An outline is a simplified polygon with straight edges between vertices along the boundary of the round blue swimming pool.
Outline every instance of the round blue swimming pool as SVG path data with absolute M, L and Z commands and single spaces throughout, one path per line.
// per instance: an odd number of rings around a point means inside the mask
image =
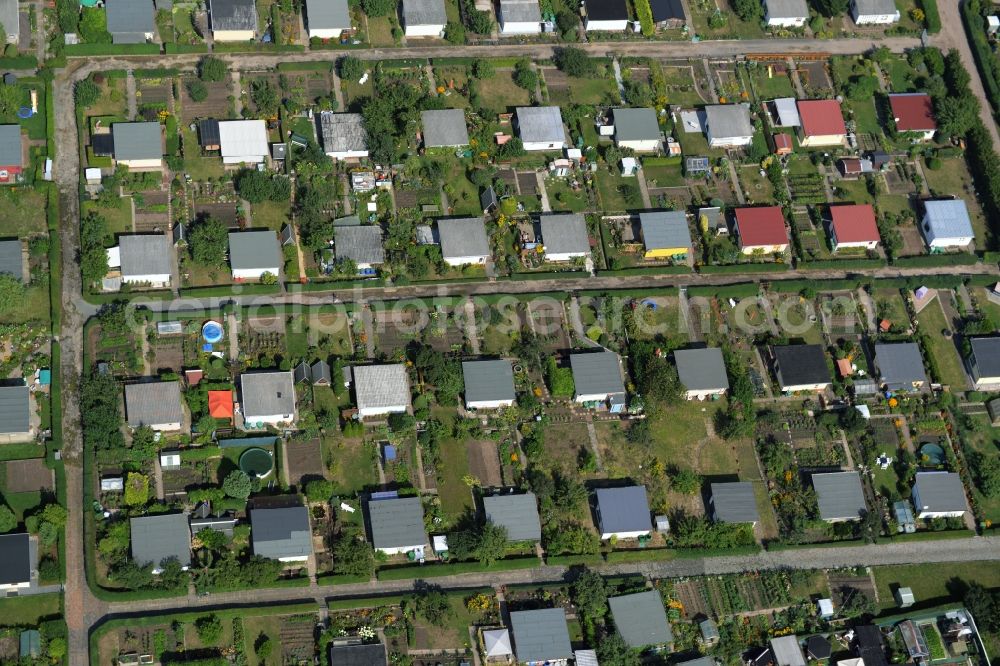
M 215 321 L 208 321 L 203 325 L 202 334 L 205 341 L 210 344 L 213 344 L 221 341 L 224 336 L 222 325 Z

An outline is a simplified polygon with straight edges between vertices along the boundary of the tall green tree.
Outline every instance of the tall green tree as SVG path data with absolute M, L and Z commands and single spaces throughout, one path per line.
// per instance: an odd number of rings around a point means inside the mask
M 197 262 L 207 266 L 220 267 L 224 265 L 228 244 L 228 230 L 222 222 L 213 218 L 207 217 L 195 223 L 192 227 L 188 236 L 188 240 L 191 256 Z

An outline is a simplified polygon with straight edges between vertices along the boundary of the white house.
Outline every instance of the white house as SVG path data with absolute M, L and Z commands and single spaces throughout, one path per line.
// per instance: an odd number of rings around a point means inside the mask
M 405 365 L 401 364 L 357 366 L 352 367 L 356 400 L 359 416 L 364 417 L 407 412 L 411 406 L 411 397 L 408 373 Z
M 172 252 L 167 237 L 162 234 L 143 234 L 141 235 L 124 235 L 119 238 L 119 255 L 121 278 L 123 282 L 136 285 L 143 285 L 155 288 L 165 288 L 170 286 L 172 271 Z
M 584 0 L 586 15 L 584 21 L 585 30 L 589 32 L 596 31 L 623 32 L 627 29 L 629 21 L 629 12 L 625 0 Z
M 116 164 L 127 166 L 131 170 L 157 170 L 162 169 L 163 142 L 161 127 L 158 122 L 127 122 L 112 124 L 112 134 L 114 149 L 114 157 Z
M 241 410 L 246 429 L 257 429 L 264 425 L 277 426 L 294 424 L 297 418 L 295 389 L 291 371 L 266 371 L 240 374 Z
M 224 165 L 238 165 L 242 164 L 255 165 L 266 161 L 269 151 L 267 128 L 264 120 L 232 120 L 219 122 L 220 150 Z
M 347 0 L 305 0 L 305 21 L 310 39 L 339 39 L 343 31 L 348 31 L 353 29 Z
M 764 0 L 765 12 L 765 24 L 769 27 L 803 27 L 810 16 L 806 0 Z
M 599 488 L 595 492 L 596 521 L 601 539 L 633 539 L 651 534 L 652 524 L 646 490 L 644 486 L 630 486 L 624 487 Z
M 916 474 L 912 491 L 912 500 L 919 519 L 947 518 L 962 517 L 968 509 L 964 486 L 958 473 L 941 471 L 924 471 Z
M 900 14 L 893 0 L 851 0 L 850 11 L 852 18 L 857 25 L 886 25 L 898 22 L 900 18 Z
M 512 366 L 510 360 L 499 360 L 467 361 L 462 363 L 465 388 L 465 404 L 468 409 L 497 409 L 514 405 L 515 399 L 515 392 Z
M 447 15 L 444 0 L 403 0 L 402 21 L 406 37 L 439 37 L 443 34 L 447 21 Z
M 566 136 L 562 121 L 560 108 L 556 106 L 544 107 L 516 107 L 515 118 L 519 135 L 525 151 L 537 151 L 560 150 L 567 147 Z
M 967 247 L 974 241 L 974 233 L 965 202 L 960 199 L 924 201 L 925 213 L 921 225 L 922 231 L 928 246 L 932 252 L 953 248 Z
M 328 111 L 324 111 L 319 114 L 319 127 L 322 144 L 325 154 L 336 160 L 346 160 L 366 158 L 369 154 L 368 147 L 368 139 L 362 115 L 358 113 L 335 113 Z
M 538 0 L 500 0 L 500 10 L 498 18 L 501 34 L 506 35 L 514 35 L 537 34 L 541 33 L 541 14 Z
M 255 39 L 258 22 L 255 0 L 208 0 L 208 9 L 213 40 L 219 42 L 249 41 Z
M 754 132 L 754 128 L 750 118 L 748 106 L 742 104 L 730 104 L 726 105 L 708 105 L 704 109 L 705 132 L 710 146 L 714 148 L 726 148 L 747 146 L 751 143 Z
M 577 213 L 566 213 L 564 214 L 544 214 L 540 216 L 540 230 L 546 261 L 559 262 L 571 261 L 578 258 L 587 258 L 590 254 L 590 244 L 584 215 Z
M 725 394 L 729 387 L 728 379 L 722 349 L 714 347 L 683 349 L 674 351 L 674 359 L 679 378 L 686 391 L 686 398 L 690 400 L 694 399 L 701 400 L 721 396 Z
M 976 388 L 978 390 L 994 389 L 1000 385 L 1000 337 L 976 337 L 970 339 L 971 352 L 968 361 L 968 366 Z
M 443 259 L 448 265 L 458 267 L 466 265 L 485 264 L 491 253 L 483 218 L 461 218 L 459 219 L 439 219 L 437 225 Z
M 281 252 L 275 232 L 270 230 L 251 230 L 253 231 L 229 232 L 229 257 L 233 279 L 238 281 L 247 280 L 259 280 L 266 274 L 279 276 L 283 261 Z

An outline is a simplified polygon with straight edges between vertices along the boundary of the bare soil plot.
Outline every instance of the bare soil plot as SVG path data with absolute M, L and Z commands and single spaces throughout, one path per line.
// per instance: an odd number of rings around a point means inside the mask
M 184 355 L 183 338 L 177 337 L 172 339 L 159 339 L 153 345 L 154 356 L 153 365 L 153 370 L 171 370 L 178 371 L 184 368 Z
M 798 71 L 801 82 L 808 89 L 816 91 L 822 91 L 824 90 L 832 92 L 833 86 L 828 72 L 826 63 L 820 61 L 798 63 Z
M 419 338 L 427 323 L 417 312 L 411 310 L 399 312 L 375 312 L 376 342 L 378 349 L 388 351 L 399 350 L 404 348 L 412 341 Z
M 875 587 L 870 576 L 866 575 L 853 575 L 849 573 L 834 573 L 828 575 L 829 584 L 833 601 L 836 607 L 844 606 L 844 601 L 852 595 L 859 593 L 874 601 L 877 596 Z
M 457 325 L 452 319 L 446 322 L 433 322 L 424 331 L 424 341 L 437 351 L 446 353 L 461 351 L 464 346 L 465 338 L 463 331 L 459 329 Z
M 527 196 L 537 194 L 537 180 L 535 172 L 518 172 L 516 175 L 518 186 L 521 195 Z
M 704 595 L 704 589 L 700 582 L 695 580 L 690 580 L 676 583 L 674 589 L 677 599 L 682 603 L 684 616 L 688 619 L 701 616 L 707 617 L 710 613 L 711 609 Z
M 280 634 L 280 640 L 283 658 L 282 663 L 312 663 L 315 649 L 314 631 L 315 617 L 311 615 L 296 615 L 282 618 Z
M 17 663 L 19 656 L 19 645 L 18 638 L 13 635 L 0 638 L 0 660 L 4 663 Z M 26 31 L 30 37 L 30 31 L 22 29 L 20 34 L 24 35 Z
M 212 466 L 207 465 L 201 466 L 192 466 L 184 465 L 177 469 L 163 470 L 162 474 L 164 491 L 165 496 L 184 494 L 187 488 L 214 482 L 214 475 L 208 471 Z
M 568 349 L 572 346 L 567 330 L 563 309 L 561 303 L 537 299 L 528 303 L 530 322 L 529 326 L 535 334 L 541 337 L 549 349 L 555 351 Z
M 901 225 L 897 228 L 903 240 L 903 246 L 900 252 L 900 256 L 911 256 L 924 254 L 925 243 L 917 227 L 913 225 Z
M 293 441 L 285 444 L 286 473 L 290 484 L 295 485 L 303 485 L 311 479 L 326 477 L 326 470 L 323 460 L 320 442 L 317 438 L 309 441 Z
M 195 204 L 195 218 L 210 217 L 220 221 L 228 227 L 232 229 L 237 228 L 239 219 L 235 202 L 229 203 L 199 203 Z
M 46 466 L 43 459 L 14 460 L 5 464 L 6 484 L 5 493 L 13 493 L 43 491 L 53 490 L 53 471 Z
M 507 186 L 511 189 L 515 189 L 517 185 L 517 176 L 515 171 L 511 169 L 504 169 L 497 172 L 497 177 L 504 181 Z
M 397 208 L 414 208 L 417 206 L 418 196 L 418 192 L 411 190 L 396 190 L 394 194 L 395 201 Z
M 137 200 L 134 224 L 136 232 L 156 232 L 166 230 L 169 225 L 169 192 L 162 190 L 141 192 L 141 197 Z
M 228 98 L 231 94 L 230 81 L 214 82 L 205 82 L 209 94 L 206 99 L 200 102 L 195 102 L 186 91 L 187 83 L 194 80 L 194 76 L 182 77 L 181 86 L 186 92 L 182 92 L 184 122 L 189 122 L 196 119 L 207 118 L 228 119 L 231 104 Z
M 483 488 L 502 486 L 502 477 L 496 442 L 489 440 L 477 440 L 468 442 L 467 449 L 468 463 L 470 474 L 478 479 Z

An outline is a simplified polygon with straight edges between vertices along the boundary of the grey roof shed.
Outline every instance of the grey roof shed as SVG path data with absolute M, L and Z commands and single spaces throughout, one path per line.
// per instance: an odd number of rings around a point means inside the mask
M 0 241 L 0 274 L 9 274 L 23 281 L 25 277 L 24 263 L 22 242 L 17 239 Z
M 231 268 L 235 270 L 254 270 L 261 269 L 272 270 L 279 269 L 283 264 L 277 236 L 273 230 L 250 230 L 252 231 L 229 232 L 229 248 Z
M 805 0 L 765 0 L 764 4 L 766 8 L 767 16 L 772 19 L 783 19 L 808 18 L 809 14 L 808 7 Z
M 29 390 L 27 386 L 0 386 L 0 434 L 17 434 L 30 432 L 30 409 Z
M 651 590 L 644 592 L 609 598 L 608 601 L 616 628 L 629 647 L 636 648 L 663 645 L 673 642 L 673 635 L 667 619 L 660 592 Z
M 617 533 L 651 531 L 652 527 L 646 489 L 642 485 L 636 486 L 609 488 L 599 488 L 595 492 L 599 529 L 602 534 L 609 533 Z
M 483 506 L 486 519 L 493 524 L 506 528 L 508 541 L 515 542 L 523 541 L 538 542 L 541 538 L 541 528 L 536 496 L 532 492 L 521 494 L 506 494 L 483 497 Z
M 562 121 L 560 108 L 556 106 L 547 106 L 543 107 L 517 107 L 515 111 L 519 136 L 524 143 L 564 143 L 566 136 Z
M 752 136 L 754 132 L 753 124 L 750 119 L 748 108 L 742 104 L 716 104 L 706 106 L 704 110 L 707 128 L 711 137 L 715 139 L 722 139 L 738 137 Z M 804 6 L 804 0 L 797 0 L 801 2 Z
M 423 508 L 419 497 L 391 497 L 379 499 L 371 498 L 366 502 L 372 543 L 375 549 L 392 549 L 412 547 L 425 544 L 427 540 L 425 530 Z
M 10 41 L 17 41 L 20 35 L 19 5 L 18 0 L 3 0 L 0 4 L 0 24 L 2 24 L 6 33 L 5 38 Z
M 587 396 L 591 395 L 624 393 L 625 389 L 622 377 L 620 360 L 618 354 L 608 351 L 603 352 L 575 353 L 570 356 L 571 367 L 577 395 Z
M 463 361 L 462 365 L 465 388 L 465 401 L 467 406 L 474 403 L 505 401 L 511 401 L 515 399 L 515 392 L 512 366 L 510 360 Z
M 125 385 L 125 400 L 128 423 L 133 428 L 145 425 L 151 426 L 180 423 L 185 419 L 181 400 L 180 385 L 178 381 L 154 381 Z
M 920 502 L 916 507 L 917 512 L 927 511 L 941 513 L 967 510 L 967 504 L 964 486 L 959 474 L 952 472 L 932 471 L 930 472 L 918 472 L 915 477 L 913 492 L 914 503 Z
M 707 391 L 728 390 L 729 384 L 722 349 L 713 347 L 674 350 L 674 358 L 680 381 L 688 391 Z
M 970 339 L 971 354 L 978 376 L 988 378 L 1000 377 L 1000 337 L 979 337 Z
M 119 243 L 122 275 L 126 277 L 146 275 L 169 275 L 172 271 L 171 255 L 168 238 L 162 234 L 139 234 L 119 236 Z
M 147 39 L 146 35 L 155 32 L 154 9 L 152 0 L 105 0 L 105 8 L 107 23 L 107 30 L 111 33 L 114 44 L 144 43 Z
M 914 342 L 899 342 L 899 343 L 874 344 L 875 362 L 879 370 L 882 381 L 892 390 L 913 390 L 914 385 L 922 385 L 928 382 L 919 346 Z
M 424 26 L 445 25 L 447 21 L 447 15 L 444 0 L 403 0 L 403 8 L 402 13 L 404 26 Z
M 786 635 L 772 638 L 770 642 L 772 651 L 778 666 L 806 666 L 806 661 L 797 636 L 793 635 Z
M 240 386 L 241 402 L 243 413 L 248 420 L 254 417 L 295 414 L 295 394 L 293 378 L 291 371 L 268 371 L 260 372 L 244 373 L 240 375 Z
M 500 0 L 500 10 L 499 19 L 501 24 L 514 23 L 522 23 L 541 22 L 541 15 L 540 6 L 538 0 Z
M 347 0 L 305 0 L 305 17 L 308 30 L 348 30 L 352 28 L 352 24 Z
M 616 108 L 611 111 L 616 141 L 641 141 L 658 140 L 662 137 L 655 111 L 650 108 Z
M 330 153 L 366 151 L 368 142 L 367 132 L 365 128 L 363 117 L 360 113 L 335 113 L 328 111 L 324 111 L 319 114 L 319 131 L 324 151 Z
M 385 645 L 380 642 L 371 644 L 356 644 L 338 645 L 334 643 L 330 644 L 329 662 L 330 666 L 386 666 L 387 660 Z
M 114 159 L 119 160 L 148 160 L 161 158 L 163 153 L 161 134 L 161 127 L 159 122 L 117 122 L 112 125 L 112 132 L 114 144 Z
M 34 564 L 31 560 L 30 536 L 26 533 L 0 534 L 0 585 L 14 585 L 30 582 L 32 569 Z
M 464 109 L 441 109 L 439 110 L 426 110 L 421 113 L 421 122 L 423 129 L 423 140 L 425 148 L 452 147 L 459 147 L 469 145 L 469 138 Z
M 760 520 L 752 483 L 744 481 L 742 482 L 726 482 L 712 483 L 710 487 L 711 493 L 712 513 L 715 520 L 730 523 L 755 523 Z
M 363 226 L 337 226 L 334 230 L 334 241 L 337 259 L 348 259 L 358 264 L 376 265 L 384 263 L 385 255 L 382 243 L 382 231 L 378 225 L 367 225 Z
M 187 514 L 175 513 L 134 517 L 130 519 L 131 547 L 133 560 L 139 565 L 152 564 L 156 568 L 161 567 L 164 561 L 175 557 L 183 568 L 191 565 L 191 538 Z
M 0 125 L 0 166 L 7 166 L 24 167 L 24 160 L 22 134 L 20 125 L 16 124 L 10 124 L 8 125 Z
M 860 477 L 857 471 L 844 471 L 840 472 L 818 473 L 812 475 L 812 482 L 817 494 L 817 501 L 821 520 L 829 521 L 840 520 L 852 520 L 860 518 L 867 510 Z
M 280 508 L 254 509 L 250 511 L 252 544 L 254 554 L 273 559 L 299 559 L 312 555 L 312 535 L 309 523 L 308 509 L 304 505 Z
M 551 608 L 510 612 L 510 618 L 515 654 L 518 662 L 541 662 L 571 659 L 574 655 L 571 644 L 564 610 L 560 608 Z
M 564 214 L 544 214 L 540 216 L 540 230 L 545 252 L 549 254 L 585 254 L 591 251 L 586 221 L 582 214 L 574 213 Z
M 644 211 L 639 213 L 640 223 L 644 245 L 647 251 L 659 249 L 686 248 L 690 250 L 692 241 L 685 211 Z
M 255 0 L 209 0 L 208 5 L 211 22 L 212 31 L 256 31 L 258 21 Z
M 460 218 L 458 219 L 441 219 L 437 221 L 439 240 L 444 260 L 453 259 L 487 257 L 491 254 L 483 218 Z

